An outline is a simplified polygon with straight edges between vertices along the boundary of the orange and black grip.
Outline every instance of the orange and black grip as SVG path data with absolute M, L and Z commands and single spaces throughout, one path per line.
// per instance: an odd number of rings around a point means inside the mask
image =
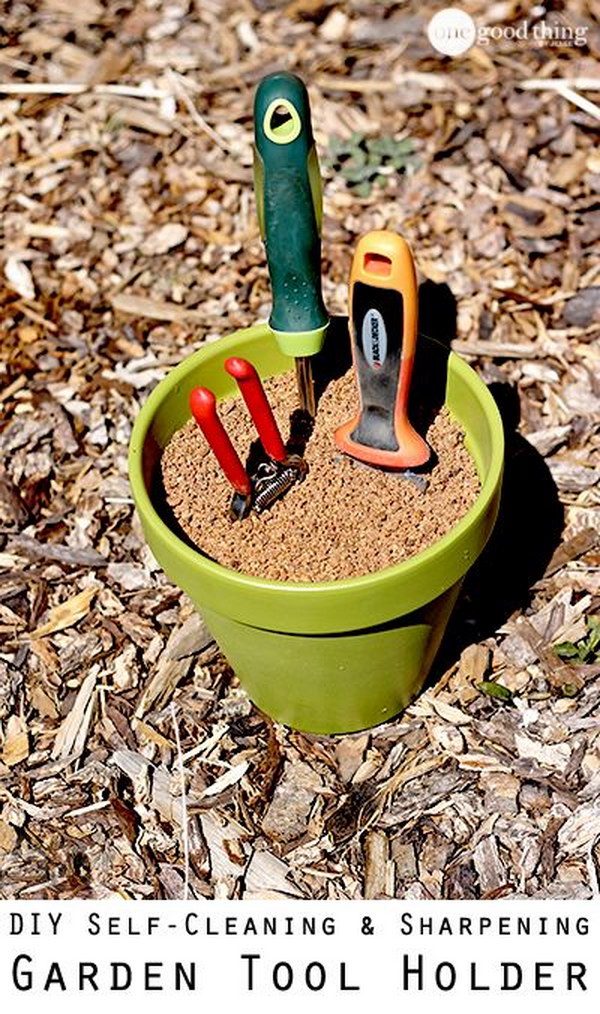
M 427 463 L 431 454 L 429 446 L 413 427 L 408 418 L 408 404 L 417 338 L 417 283 L 413 259 L 407 242 L 392 231 L 372 231 L 360 239 L 355 253 L 350 274 L 349 310 L 352 353 L 360 401 L 359 414 L 339 428 L 335 434 L 336 443 L 344 452 L 367 463 L 387 469 L 417 468 Z

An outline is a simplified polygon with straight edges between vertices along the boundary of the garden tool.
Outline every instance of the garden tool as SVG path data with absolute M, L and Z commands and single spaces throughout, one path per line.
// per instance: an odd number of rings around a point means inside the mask
M 225 363 L 225 369 L 236 381 L 257 430 L 266 459 L 260 462 L 252 476 L 248 474 L 218 416 L 216 399 L 212 391 L 203 387 L 194 388 L 190 396 L 190 407 L 193 415 L 208 442 L 226 477 L 235 490 L 229 508 L 234 519 L 246 518 L 252 509 L 259 513 L 267 509 L 297 482 L 303 479 L 307 471 L 306 461 L 298 455 L 288 455 L 271 408 L 256 369 L 249 361 L 232 356 Z
M 302 80 L 289 72 L 279 72 L 265 77 L 257 88 L 254 107 L 255 140 L 254 159 L 255 189 L 260 230 L 266 250 L 273 300 L 269 324 L 283 353 L 295 358 L 297 379 L 301 408 L 314 418 L 315 398 L 310 357 L 321 350 L 329 321 L 321 293 L 321 246 L 322 192 L 318 161 L 312 130 L 308 95 Z
M 337 446 L 348 455 L 368 464 L 390 470 L 418 469 L 430 460 L 432 451 L 408 420 L 408 402 L 417 338 L 417 286 L 414 264 L 408 244 L 397 234 L 385 230 L 372 232 L 361 238 L 356 249 L 350 274 L 349 321 L 353 360 L 360 401 L 359 414 L 337 429 L 334 436 Z

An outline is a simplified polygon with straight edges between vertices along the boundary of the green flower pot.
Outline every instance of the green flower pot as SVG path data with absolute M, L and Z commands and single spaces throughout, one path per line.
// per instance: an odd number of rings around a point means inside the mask
M 420 690 L 436 654 L 465 574 L 480 554 L 492 530 L 498 509 L 503 459 L 503 428 L 495 403 L 483 382 L 465 362 L 451 353 L 446 363 L 440 350 L 440 367 L 447 371 L 446 404 L 467 433 L 466 444 L 475 461 L 483 485 L 476 502 L 459 523 L 433 546 L 401 563 L 366 576 L 315 584 L 261 580 L 223 567 L 192 548 L 168 526 L 158 481 L 160 454 L 174 432 L 190 418 L 188 399 L 193 386 L 207 385 L 219 398 L 235 394 L 235 383 L 222 367 L 226 358 L 235 354 L 251 360 L 264 378 L 291 369 L 294 363 L 280 352 L 267 324 L 246 329 L 202 348 L 179 365 L 155 388 L 138 416 L 131 439 L 129 463 L 132 491 L 148 545 L 171 581 L 178 585 L 194 602 L 252 700 L 271 717 L 297 729 L 317 733 L 350 732 L 378 724 L 398 714 Z

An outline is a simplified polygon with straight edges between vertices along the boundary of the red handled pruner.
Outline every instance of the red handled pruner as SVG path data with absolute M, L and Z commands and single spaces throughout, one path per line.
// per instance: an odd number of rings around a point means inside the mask
M 267 509 L 297 482 L 303 479 L 307 471 L 306 461 L 298 455 L 287 453 L 272 410 L 255 367 L 248 361 L 238 357 L 231 357 L 225 361 L 225 369 L 236 381 L 255 426 L 266 457 L 252 475 L 248 474 L 219 417 L 214 393 L 205 387 L 198 387 L 192 390 L 190 397 L 191 411 L 234 491 L 230 507 L 232 518 L 243 519 L 254 509 L 258 514 Z

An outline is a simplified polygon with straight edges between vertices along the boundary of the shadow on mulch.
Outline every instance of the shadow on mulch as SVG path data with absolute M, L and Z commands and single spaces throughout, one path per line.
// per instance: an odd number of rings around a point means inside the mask
M 564 523 L 564 513 L 554 481 L 544 459 L 517 430 L 520 415 L 518 391 L 509 384 L 495 383 L 488 387 L 497 404 L 504 424 L 506 446 L 504 479 L 497 523 L 489 542 L 479 560 L 468 575 L 437 663 L 451 662 L 467 645 L 492 635 L 517 610 L 525 608 L 528 603 L 532 586 L 542 577 L 553 554 L 560 542 Z
M 466 646 L 491 636 L 516 610 L 523 609 L 528 603 L 532 587 L 542 576 L 561 538 L 564 522 L 564 514 L 555 483 L 543 458 L 517 430 L 520 420 L 519 391 L 508 383 L 492 383 L 488 388 L 496 402 L 504 425 L 505 445 L 505 468 L 498 520 L 488 545 L 467 577 L 428 682 L 432 684 L 455 661 Z M 421 333 L 448 347 L 456 335 L 456 300 L 448 285 L 426 281 L 419 288 L 419 328 Z M 431 383 L 431 374 L 424 360 L 415 367 L 416 383 Z M 440 386 L 446 379 L 438 376 L 436 381 L 437 393 L 428 395 L 429 404 L 441 404 L 443 396 Z M 420 355 L 425 354 L 429 343 L 420 343 Z

